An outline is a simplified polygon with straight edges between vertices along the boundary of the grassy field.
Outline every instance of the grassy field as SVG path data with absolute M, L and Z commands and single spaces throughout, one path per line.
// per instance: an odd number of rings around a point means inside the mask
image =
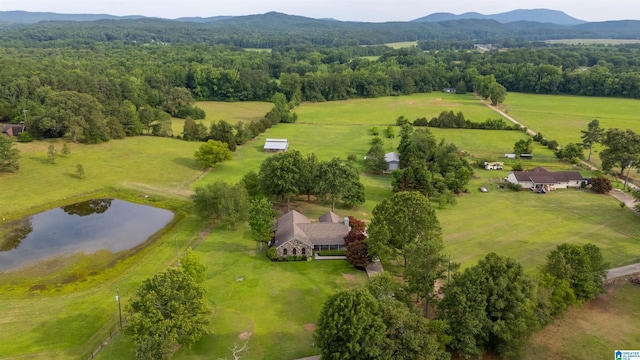
M 565 359 L 569 360 L 594 359 L 613 359 L 614 350 L 637 349 L 640 342 L 637 320 L 640 316 L 640 286 L 628 283 L 610 288 L 607 294 L 600 295 L 594 300 L 581 307 L 574 307 L 569 310 L 565 317 L 556 321 L 532 337 L 522 352 L 524 360 L 545 359 Z
M 205 173 L 194 163 L 193 152 L 201 144 L 153 137 L 138 137 L 89 146 L 70 144 L 71 154 L 57 159 L 56 164 L 46 163 L 46 149 L 50 142 L 61 150 L 63 140 L 18 144 L 22 153 L 21 170 L 15 173 L 0 173 L 0 217 L 15 218 L 95 194 L 108 194 L 177 209 L 184 217 L 146 249 L 85 281 L 42 292 L 29 292 L 0 283 L 0 334 L 14 334 L 0 337 L 0 358 L 17 357 L 21 359 L 75 359 L 87 356 L 116 324 L 117 309 L 113 297 L 118 288 L 125 303 L 142 280 L 175 262 L 175 240 L 181 250 L 201 240 L 195 250 L 208 267 L 206 286 L 214 313 L 211 326 L 212 334 L 189 349 L 180 349 L 175 358 L 218 358 L 230 356 L 229 350 L 242 334 L 249 337 L 250 352 L 243 359 L 291 359 L 318 353 L 311 345 L 313 333 L 303 326 L 314 322 L 326 297 L 339 289 L 357 286 L 366 281 L 364 274 L 339 261 L 315 261 L 307 263 L 270 263 L 256 248 L 245 226 L 236 231 L 215 229 L 209 234 L 200 220 L 188 215 L 188 196 L 193 188 L 221 179 L 235 183 L 250 169 L 256 170 L 267 156 L 262 149 L 266 137 L 288 138 L 291 148 L 305 153 L 314 152 L 322 160 L 356 154 L 358 166 L 362 167 L 362 156 L 370 148 L 372 124 L 394 124 L 398 116 L 430 118 L 445 110 L 462 111 L 474 121 L 499 117 L 472 96 L 437 93 L 375 99 L 300 105 L 298 124 L 279 124 L 235 152 L 233 159 Z M 443 228 L 446 251 L 466 268 L 490 251 L 514 257 L 533 275 L 551 247 L 564 242 L 580 243 L 594 242 L 602 248 L 606 260 L 616 266 L 640 261 L 640 223 L 629 209 L 620 209 L 615 199 L 578 190 L 560 191 L 539 195 L 528 192 L 514 193 L 494 186 L 506 175 L 511 163 L 507 162 L 504 172 L 476 169 L 467 194 L 458 197 L 456 206 L 437 210 Z M 456 144 L 477 159 L 497 160 L 513 148 L 513 143 L 526 135 L 516 131 L 458 130 L 432 129 L 435 136 Z M 391 175 L 374 176 L 361 174 L 368 202 L 353 210 L 338 209 L 337 213 L 370 219 L 373 206 L 391 194 Z M 205 104 L 219 113 L 226 108 L 226 121 L 249 120 L 261 117 L 271 107 L 262 103 L 212 104 Z M 132 358 L 131 346 L 121 334 L 98 355 L 103 359 Z M 524 163 L 528 168 L 543 164 L 554 170 L 568 167 L 555 161 L 550 150 L 537 146 L 534 161 Z M 293 207 L 315 218 L 328 209 L 300 198 Z M 76 163 L 85 165 L 86 179 L 75 177 Z M 385 139 L 385 149 L 392 152 L 400 141 L 396 139 Z M 489 193 L 477 192 L 478 186 L 487 186 Z
M 206 114 L 206 118 L 202 121 L 208 128 L 212 122 L 216 122 L 220 120 L 224 120 L 234 125 L 239 121 L 251 121 L 260 120 L 274 105 L 268 102 L 223 102 L 207 101 L 205 102 L 198 102 L 197 106 L 203 109 Z M 184 120 L 174 118 L 172 122 L 172 127 L 174 135 L 179 135 L 183 132 Z
M 511 257 L 521 262 L 529 274 L 537 275 L 537 267 L 543 263 L 547 254 L 557 245 L 563 243 L 585 244 L 589 242 L 597 244 L 601 249 L 605 258 L 613 267 L 640 262 L 640 227 L 637 216 L 627 209 L 621 209 L 617 201 L 611 197 L 596 194 L 583 190 L 562 190 L 542 195 L 527 191 L 515 193 L 505 189 L 496 189 L 497 185 L 506 172 L 480 170 L 476 173 L 482 178 L 473 180 L 470 186 L 471 192 L 458 198 L 458 205 L 438 211 L 438 217 L 443 227 L 445 247 L 453 260 L 462 263 L 464 267 L 473 265 L 489 251 Z M 490 191 L 484 194 L 476 189 L 483 185 Z
M 600 120 L 600 126 L 605 129 L 612 127 L 640 131 L 640 121 L 636 115 L 638 105 L 640 105 L 640 101 L 635 99 L 607 98 L 549 95 L 540 95 L 516 93 L 509 93 L 503 107 L 507 113 L 529 128 L 540 132 L 549 139 L 555 139 L 561 144 L 566 144 L 570 142 L 576 143 L 580 142 L 581 130 L 586 130 L 589 122 L 595 119 Z
M 391 47 L 395 49 L 403 48 L 414 47 L 418 44 L 417 43 L 416 41 L 408 41 L 404 42 L 396 42 L 383 44 L 390 47 Z
M 0 218 L 13 219 L 38 211 L 45 210 L 55 205 L 68 205 L 68 198 L 103 190 L 108 187 L 121 187 L 134 188 L 141 191 L 158 192 L 171 196 L 189 194 L 188 187 L 204 173 L 193 158 L 193 154 L 200 144 L 165 138 L 141 136 L 119 140 L 114 140 L 101 144 L 89 146 L 68 142 L 70 154 L 66 156 L 57 156 L 54 165 L 48 162 L 47 149 L 50 144 L 54 145 L 60 154 L 64 140 L 60 139 L 17 144 L 17 148 L 21 151 L 20 170 L 12 173 L 0 171 L 0 183 L 2 187 L 0 194 Z M 85 176 L 82 180 L 76 176 L 76 166 L 79 162 L 84 166 Z
M 445 111 L 463 112 L 466 118 L 479 123 L 489 118 L 503 118 L 481 103 L 472 95 L 459 95 L 436 92 L 427 94 L 415 94 L 407 96 L 393 97 L 386 97 L 374 99 L 358 99 L 325 103 L 306 103 L 297 108 L 298 122 L 303 123 L 347 125 L 395 125 L 396 120 L 401 114 L 411 121 L 423 117 L 430 119 Z
M 640 43 L 640 40 L 636 39 L 559 39 L 555 40 L 546 40 L 545 42 L 552 44 L 557 44 L 580 45 L 610 45 L 631 44 L 635 44 Z
M 206 284 L 209 299 L 215 310 L 210 329 L 213 333 L 197 342 L 192 349 L 182 349 L 176 354 L 175 359 L 216 359 L 230 356 L 229 348 L 235 343 L 242 344 L 241 335 L 249 337 L 249 352 L 242 359 L 294 359 L 318 353 L 313 347 L 312 331 L 305 329 L 304 325 L 314 323 L 326 298 L 337 290 L 363 285 L 366 280 L 366 273 L 355 270 L 343 261 L 326 261 L 271 263 L 263 253 L 256 249 L 256 243 L 250 240 L 247 227 L 236 231 L 216 231 L 197 246 L 196 252 L 208 267 Z M 99 359 L 113 359 L 132 358 L 131 346 L 125 337 L 119 336 L 113 344 L 100 353 Z

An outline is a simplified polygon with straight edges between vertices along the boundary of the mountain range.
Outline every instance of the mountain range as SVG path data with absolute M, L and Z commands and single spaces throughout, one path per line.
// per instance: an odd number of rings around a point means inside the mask
M 457 15 L 449 13 L 435 13 L 413 20 L 413 22 L 439 22 L 452 20 L 469 19 L 484 19 L 495 20 L 501 23 L 508 23 L 522 21 L 557 24 L 570 26 L 585 23 L 585 21 L 572 17 L 563 12 L 554 10 L 544 9 L 521 9 L 503 13 L 488 15 L 472 12 Z M 43 21 L 90 21 L 103 20 L 136 19 L 147 18 L 140 15 L 118 16 L 103 14 L 63 14 L 47 12 L 5 11 L 0 11 L 0 22 L 11 24 L 31 24 Z M 185 17 L 174 19 L 174 21 L 204 23 L 225 20 L 235 17 L 229 16 L 215 16 L 211 17 Z M 338 21 L 334 19 L 320 19 L 326 21 Z M 239 19 L 246 16 L 238 16 Z
M 586 21 L 572 17 L 561 11 L 545 9 L 519 9 L 508 12 L 488 15 L 481 14 L 476 12 L 469 12 L 458 15 L 450 13 L 435 13 L 413 20 L 415 22 L 437 22 L 453 20 L 468 19 L 488 19 L 495 20 L 501 23 L 508 23 L 520 21 L 527 21 L 543 23 L 548 23 L 571 26 L 586 23 Z

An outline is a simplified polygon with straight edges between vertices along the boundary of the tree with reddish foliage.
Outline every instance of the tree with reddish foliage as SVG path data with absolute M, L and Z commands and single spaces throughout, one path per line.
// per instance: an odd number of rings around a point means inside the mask
M 351 228 L 352 231 L 358 231 L 364 233 L 366 227 L 364 222 L 353 217 L 354 216 L 349 216 L 349 224 Z
M 368 253 L 368 248 L 365 240 L 357 240 L 347 243 L 346 260 L 352 265 L 358 268 L 364 268 L 368 265 L 373 261 L 372 257 Z
M 366 239 L 366 235 L 363 232 L 355 230 L 352 228 L 346 236 L 344 238 L 346 246 L 355 241 L 362 241 Z
M 600 177 L 595 177 L 590 179 L 589 182 L 591 184 L 591 188 L 594 192 L 602 194 L 604 194 L 612 190 L 612 188 L 611 181 L 606 177 L 602 176 Z

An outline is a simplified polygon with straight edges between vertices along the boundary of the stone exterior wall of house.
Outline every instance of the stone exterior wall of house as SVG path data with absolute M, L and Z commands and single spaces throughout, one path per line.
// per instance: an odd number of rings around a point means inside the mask
M 296 239 L 293 239 L 277 247 L 277 251 L 278 257 L 297 256 L 305 255 L 309 257 L 312 256 L 312 248 Z M 304 255 L 302 250 L 305 249 Z M 286 248 L 286 254 L 284 253 Z M 295 254 L 293 253 L 295 248 Z

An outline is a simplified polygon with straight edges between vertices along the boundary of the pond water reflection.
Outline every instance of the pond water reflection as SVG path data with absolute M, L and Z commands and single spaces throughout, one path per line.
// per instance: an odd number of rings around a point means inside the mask
M 53 257 L 81 252 L 89 254 L 104 250 L 114 253 L 132 248 L 143 243 L 152 235 L 170 222 L 174 215 L 171 211 L 115 199 L 95 199 L 54 209 L 20 220 L 0 225 L 0 272 L 15 270 L 26 265 L 31 265 L 37 261 Z

